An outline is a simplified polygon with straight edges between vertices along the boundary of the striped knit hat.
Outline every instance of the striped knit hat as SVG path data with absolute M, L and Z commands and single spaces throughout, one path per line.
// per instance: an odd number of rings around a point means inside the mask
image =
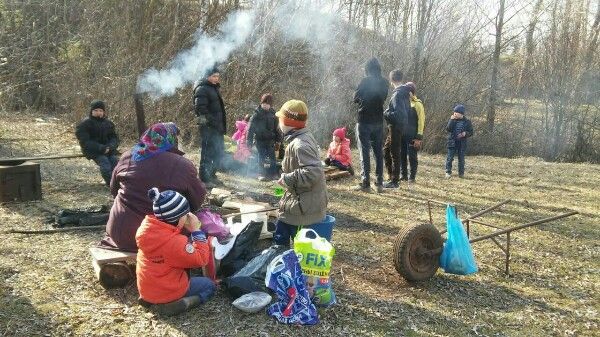
M 280 118 L 284 125 L 297 129 L 301 129 L 305 127 L 308 116 L 308 109 L 306 105 L 303 101 L 297 100 L 288 100 L 275 115 Z
M 149 198 L 153 200 L 153 210 L 155 217 L 159 220 L 176 226 L 180 218 L 190 212 L 190 207 L 186 198 L 176 191 L 168 190 L 161 192 L 156 187 L 149 189 L 148 194 Z

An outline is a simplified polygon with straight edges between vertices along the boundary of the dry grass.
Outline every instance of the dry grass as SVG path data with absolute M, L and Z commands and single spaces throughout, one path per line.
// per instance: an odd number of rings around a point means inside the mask
M 235 310 L 223 293 L 201 308 L 175 318 L 163 318 L 147 312 L 136 304 L 136 288 L 106 291 L 95 281 L 87 249 L 99 240 L 102 232 L 84 232 L 38 236 L 1 234 L 0 263 L 0 334 L 24 336 L 51 335 L 112 335 L 282 336 L 593 336 L 599 327 L 600 245 L 599 240 L 600 170 L 596 165 L 547 163 L 534 158 L 505 159 L 488 157 L 467 157 L 467 180 L 443 180 L 442 156 L 422 155 L 417 185 L 410 191 L 406 187 L 379 195 L 349 192 L 347 187 L 355 182 L 347 179 L 329 183 L 330 211 L 338 220 L 333 241 L 338 252 L 334 260 L 334 283 L 340 304 L 333 309 L 320 311 L 322 323 L 314 327 L 291 327 L 278 324 L 264 314 L 248 315 Z M 471 213 L 510 197 L 518 203 L 484 218 L 506 228 L 571 209 L 579 211 L 580 215 L 520 231 L 513 235 L 512 277 L 504 277 L 501 252 L 490 242 L 476 243 L 473 248 L 481 271 L 474 276 L 462 277 L 439 273 L 430 281 L 414 285 L 406 283 L 394 270 L 391 254 L 394 237 L 402 225 L 428 221 L 426 208 L 422 200 L 429 198 L 460 203 L 460 212 Z M 47 228 L 46 217 L 61 208 L 109 204 L 110 198 L 93 163 L 80 158 L 42 162 L 43 201 L 0 205 L 0 220 L 3 228 Z M 60 120 L 35 121 L 36 115 L 0 113 L 0 155 L 41 154 L 78 151 L 71 125 L 63 125 Z M 222 176 L 230 189 L 245 185 L 248 190 L 270 192 L 266 185 L 247 179 Z M 444 209 L 436 208 L 434 222 L 442 228 Z M 198 155 L 189 155 L 196 163 Z

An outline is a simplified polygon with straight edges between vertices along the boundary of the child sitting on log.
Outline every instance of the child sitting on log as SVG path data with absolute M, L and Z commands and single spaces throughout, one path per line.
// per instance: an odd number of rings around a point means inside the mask
M 189 277 L 185 269 L 206 267 L 212 258 L 206 235 L 201 229 L 201 223 L 195 215 L 191 213 L 189 203 L 185 197 L 176 191 L 168 190 L 161 192 L 156 188 L 148 190 L 148 195 L 153 202 L 153 215 L 147 215 L 144 219 L 136 234 L 136 241 L 138 248 L 136 270 L 138 291 L 140 295 L 140 303 L 147 307 L 155 306 L 158 312 L 170 316 L 178 314 L 205 302 L 213 296 L 216 288 L 212 280 L 205 277 Z M 184 228 L 192 234 L 188 237 L 181 233 Z
M 325 165 L 337 167 L 340 171 L 348 171 L 352 175 L 354 175 L 354 171 L 351 164 L 351 159 L 350 140 L 346 136 L 346 127 L 342 128 L 338 128 L 333 131 L 333 139 L 329 146 L 328 151 L 328 157 L 324 161 Z

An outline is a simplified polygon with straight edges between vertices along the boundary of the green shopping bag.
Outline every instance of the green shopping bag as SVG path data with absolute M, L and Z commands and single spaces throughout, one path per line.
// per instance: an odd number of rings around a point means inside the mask
M 328 278 L 331 267 L 331 264 L 335 251 L 334 247 L 326 239 L 321 237 L 312 229 L 300 229 L 294 239 L 294 250 L 298 257 L 303 273 L 307 276 L 314 276 L 322 278 Z

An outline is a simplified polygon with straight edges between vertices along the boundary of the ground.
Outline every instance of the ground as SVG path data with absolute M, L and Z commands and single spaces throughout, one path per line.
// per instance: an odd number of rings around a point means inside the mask
M 444 180 L 443 156 L 421 154 L 417 185 L 379 194 L 366 194 L 347 190 L 356 180 L 344 179 L 328 183 L 330 198 L 329 212 L 338 219 L 332 240 L 337 252 L 333 262 L 333 283 L 340 303 L 332 309 L 320 310 L 321 323 L 313 327 L 283 326 L 263 314 L 245 314 L 232 307 L 229 298 L 221 294 L 204 306 L 175 318 L 159 317 L 137 305 L 136 287 L 106 291 L 95 281 L 88 251 L 102 236 L 101 230 L 44 235 L 0 234 L 0 335 L 15 336 L 119 335 L 208 336 L 593 336 L 599 329 L 600 245 L 599 237 L 600 171 L 598 165 L 550 163 L 534 158 L 507 159 L 479 156 L 467 158 L 467 179 Z M 473 245 L 480 272 L 471 276 L 454 276 L 439 271 L 431 280 L 416 284 L 406 283 L 395 270 L 391 259 L 394 238 L 402 226 L 429 221 L 425 199 L 456 202 L 463 218 L 504 199 L 514 199 L 514 204 L 482 219 L 502 227 L 514 226 L 571 210 L 579 211 L 579 215 L 513 233 L 511 277 L 503 275 L 503 254 L 490 240 Z M 84 159 L 41 161 L 43 201 L 0 204 L 1 230 L 16 228 L 43 229 L 50 227 L 46 218 L 60 209 L 107 204 L 112 201 L 93 163 Z M 31 113 L 0 113 L 0 156 L 78 152 L 72 125 L 60 118 L 54 119 Z M 272 193 L 270 185 L 250 179 L 221 175 L 227 187 L 233 189 L 243 186 L 250 191 Z M 433 221 L 440 229 L 444 228 L 444 208 L 434 207 Z M 197 148 L 187 145 L 192 162 L 198 163 Z M 475 234 L 490 232 L 478 229 Z

